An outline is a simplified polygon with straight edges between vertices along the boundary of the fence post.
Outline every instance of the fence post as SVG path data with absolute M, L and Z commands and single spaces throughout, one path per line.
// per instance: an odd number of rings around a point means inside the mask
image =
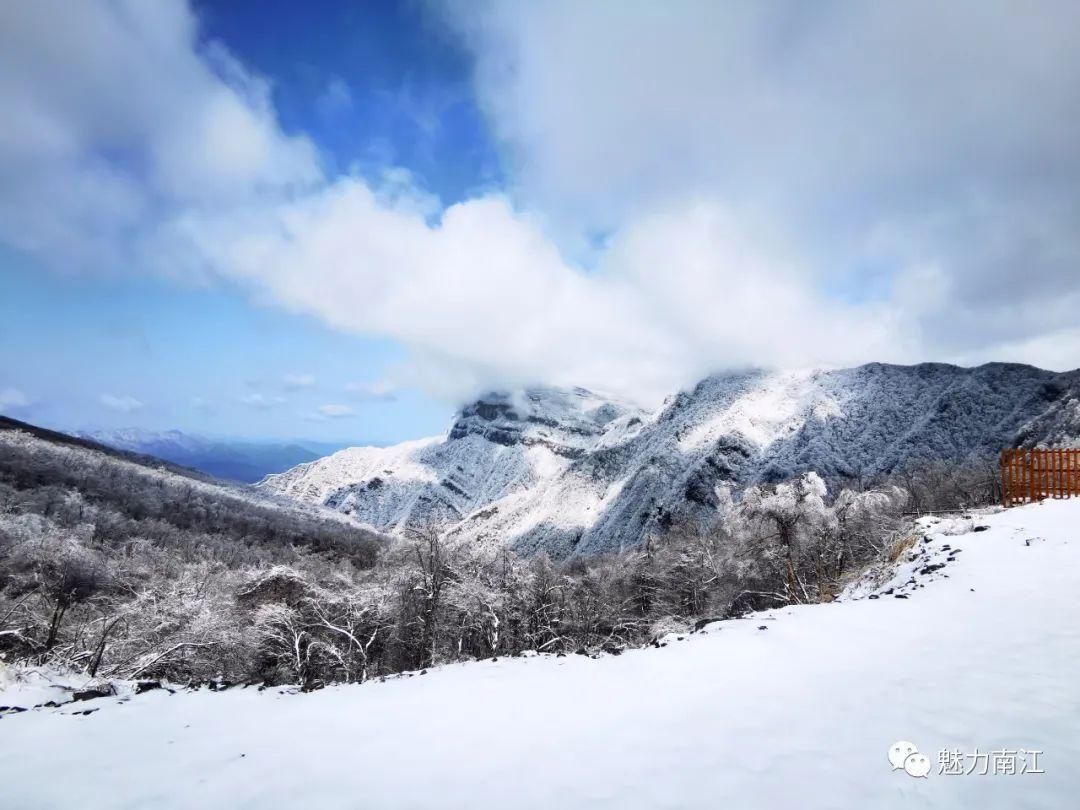
M 1036 460 L 1034 450 L 1027 451 L 1029 475 L 1029 502 L 1034 503 L 1036 499 Z
M 1009 451 L 1007 449 L 1003 449 L 1000 454 L 1000 477 L 1002 497 L 1002 504 L 1005 508 L 1009 507 L 1008 488 L 1008 464 L 1007 460 Z

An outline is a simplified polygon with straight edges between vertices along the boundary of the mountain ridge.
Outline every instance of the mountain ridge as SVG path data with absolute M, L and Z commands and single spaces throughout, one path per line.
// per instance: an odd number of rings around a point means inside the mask
M 489 394 L 463 407 L 444 436 L 385 448 L 352 448 L 263 480 L 259 486 L 338 509 L 373 528 L 397 534 L 429 525 L 463 540 L 508 545 L 523 553 L 543 552 L 558 557 L 628 548 L 682 520 L 706 521 L 719 502 L 719 488 L 779 481 L 812 469 L 830 481 L 874 478 L 921 462 L 989 462 L 1004 445 L 1075 442 L 1080 421 L 1080 372 L 1057 373 L 1019 364 L 993 363 L 971 368 L 932 363 L 907 366 L 873 363 L 853 368 L 788 371 L 745 370 L 712 375 L 671 396 L 655 412 L 608 400 L 583 389 L 532 388 L 515 394 Z
M 285 471 L 305 462 L 315 460 L 344 446 L 334 443 L 294 441 L 266 441 L 209 437 L 177 430 L 148 430 L 140 428 L 125 428 L 112 430 L 86 430 L 74 432 L 75 436 L 117 449 L 151 456 L 203 472 L 215 478 L 251 484 L 259 481 L 269 474 Z

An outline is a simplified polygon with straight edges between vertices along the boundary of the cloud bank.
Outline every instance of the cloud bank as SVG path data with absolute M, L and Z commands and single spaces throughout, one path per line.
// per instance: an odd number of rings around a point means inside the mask
M 1020 360 L 1056 367 L 1080 365 L 1080 335 L 1074 327 L 1080 292 L 1080 56 L 1070 41 L 1080 7 L 1050 0 L 1032 8 L 1001 2 L 828 3 L 796 8 L 786 3 L 580 4 L 449 4 L 436 14 L 476 56 L 476 93 L 506 154 L 510 188 L 444 207 L 402 169 L 390 166 L 379 181 L 327 172 L 311 139 L 281 130 L 266 80 L 251 74 L 219 45 L 200 42 L 197 19 L 183 2 L 10 3 L 0 10 L 0 100 L 10 124 L 0 135 L 0 240 L 56 267 L 102 272 L 139 271 L 242 284 L 258 299 L 317 316 L 340 330 L 389 337 L 408 346 L 412 358 L 392 381 L 456 398 L 486 387 L 542 382 L 580 384 L 648 402 L 715 369 L 743 365 L 849 364 L 871 360 Z

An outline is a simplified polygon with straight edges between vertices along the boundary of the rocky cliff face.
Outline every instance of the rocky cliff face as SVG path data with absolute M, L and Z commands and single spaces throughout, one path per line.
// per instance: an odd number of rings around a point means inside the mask
M 641 425 L 646 413 L 630 405 L 607 400 L 583 390 L 532 389 L 516 395 L 492 394 L 462 409 L 446 435 L 383 448 L 351 448 L 267 478 L 259 485 L 307 501 L 322 502 L 353 516 L 361 522 L 399 533 L 431 524 L 445 529 L 506 499 L 539 489 L 608 441 L 615 442 Z
M 748 371 L 711 376 L 651 413 L 580 390 L 532 389 L 516 395 L 494 394 L 462 408 L 446 436 L 384 448 L 353 448 L 266 479 L 261 486 L 305 500 L 326 503 L 378 529 L 395 533 L 430 524 L 461 538 L 561 556 L 626 548 L 682 519 L 704 519 L 717 508 L 717 486 L 781 480 L 812 468 L 829 480 L 886 473 L 920 461 L 989 459 L 1007 444 L 1076 443 L 1080 426 L 1080 373 L 1059 374 L 1019 365 L 994 364 L 968 369 L 934 363 L 908 367 L 872 364 L 852 369 L 787 372 Z

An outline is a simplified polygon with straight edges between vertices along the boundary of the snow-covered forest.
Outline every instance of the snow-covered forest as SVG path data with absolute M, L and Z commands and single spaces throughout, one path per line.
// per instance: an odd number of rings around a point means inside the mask
M 204 683 L 208 681 L 294 683 L 310 688 L 334 682 L 354 682 L 453 661 L 541 652 L 616 653 L 701 624 L 760 608 L 832 600 L 855 571 L 889 556 L 911 528 L 910 511 L 988 502 L 996 492 L 984 469 L 926 467 L 860 487 L 830 492 L 813 472 L 787 482 L 717 492 L 719 507 L 711 524 L 680 523 L 623 552 L 553 561 L 543 554 L 523 558 L 508 549 L 452 540 L 433 530 L 416 530 L 390 544 L 335 511 L 276 500 L 246 489 L 225 487 L 82 443 L 70 443 L 7 429 L 0 432 L 0 647 L 5 661 L 64 668 L 98 677 Z

